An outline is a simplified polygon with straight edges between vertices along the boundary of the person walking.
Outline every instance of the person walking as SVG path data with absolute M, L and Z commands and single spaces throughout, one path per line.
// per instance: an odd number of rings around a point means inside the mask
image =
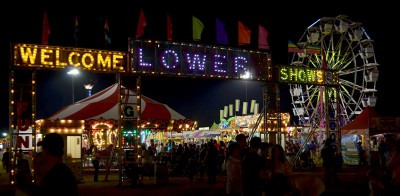
M 241 157 L 243 160 L 244 155 L 248 153 L 249 151 L 248 145 L 247 142 L 247 136 L 241 133 L 241 134 L 236 135 L 235 140 L 240 146 L 241 152 Z
M 199 156 L 198 161 L 198 165 L 200 177 L 200 181 L 204 181 L 203 180 L 205 174 L 206 168 L 205 162 L 207 150 L 207 144 L 201 144 L 201 147 Z
M 244 156 L 242 160 L 242 169 L 243 175 L 242 179 L 243 183 L 243 196 L 261 196 L 263 187 L 267 178 L 266 177 L 264 167 L 264 161 L 258 153 L 258 151 L 261 145 L 261 137 L 252 137 L 250 141 L 250 151 L 246 154 Z
M 338 178 L 336 172 L 336 149 L 333 144 L 333 140 L 331 138 L 327 138 L 325 141 L 323 148 L 321 150 L 321 156 L 323 160 L 324 176 L 324 180 L 326 188 L 331 188 L 336 186 L 338 182 Z
M 2 160 L 3 168 L 5 168 L 6 172 L 6 173 L 10 173 L 9 172 L 10 158 L 9 149 L 8 147 L 4 153 L 3 152 Z
M 207 144 L 207 148 L 205 160 L 205 164 L 208 177 L 208 183 L 211 184 L 215 184 L 216 182 L 216 177 L 218 169 L 218 151 L 213 142 L 209 141 Z
M 316 151 L 317 147 L 314 141 L 310 141 L 312 142 L 308 145 L 308 148 L 310 152 L 311 157 L 313 160 L 317 158 L 316 155 Z
M 243 190 L 242 177 L 241 159 L 240 156 L 240 146 L 238 143 L 234 142 L 234 143 L 229 144 L 228 149 L 229 147 L 229 157 L 226 163 L 226 174 L 227 178 L 226 187 L 226 191 L 227 195 L 238 196 L 242 195 Z
M 280 144 L 274 144 L 271 148 L 271 159 L 267 162 L 266 169 L 269 173 L 267 177 L 266 184 L 263 190 L 266 195 L 283 195 L 291 192 L 292 188 L 290 184 L 289 176 L 293 175 L 292 166 L 288 159 L 286 158 L 286 154 L 283 148 Z
M 356 144 L 356 146 L 358 154 L 358 165 L 359 167 L 364 166 L 366 165 L 366 161 L 364 157 L 364 154 L 365 152 L 362 146 L 362 142 L 360 141 L 359 140 Z
M 98 182 L 99 169 L 100 157 L 100 156 L 97 146 L 93 146 L 92 157 L 91 156 L 92 162 L 92 163 L 94 170 L 94 182 Z

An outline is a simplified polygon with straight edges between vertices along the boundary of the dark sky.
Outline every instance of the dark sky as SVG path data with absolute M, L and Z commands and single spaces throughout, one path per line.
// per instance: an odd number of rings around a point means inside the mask
M 215 22 L 216 16 L 225 22 L 229 38 L 230 46 L 237 47 L 237 21 L 239 20 L 256 33 L 258 24 L 263 25 L 270 33 L 269 40 L 273 65 L 288 65 L 287 40 L 297 42 L 307 27 L 322 17 L 333 17 L 339 15 L 346 15 L 353 21 L 361 22 L 368 33 L 373 40 L 376 54 L 379 64 L 380 77 L 378 83 L 378 102 L 376 108 L 379 113 L 388 116 L 400 116 L 400 106 L 396 97 L 398 80 L 398 62 L 394 60 L 398 55 L 394 49 L 398 44 L 398 34 L 394 28 L 398 22 L 389 5 L 382 6 L 382 11 L 378 13 L 376 8 L 382 5 L 367 5 L 367 3 L 357 3 L 323 2 L 289 3 L 282 5 L 259 5 L 258 1 L 244 1 L 240 4 L 232 3 L 225 5 L 214 6 L 211 2 L 204 1 L 198 4 L 191 2 L 171 1 L 160 3 L 149 1 L 133 1 L 127 3 L 101 4 L 97 2 L 96 5 L 83 5 L 77 2 L 59 3 L 55 5 L 41 3 L 12 5 L 2 13 L 1 48 L 1 60 L 3 69 L 1 75 L 0 103 L 2 107 L 0 115 L 0 132 L 8 127 L 8 67 L 10 63 L 10 43 L 25 43 L 40 44 L 42 31 L 42 19 L 44 11 L 47 10 L 51 31 L 49 39 L 49 45 L 70 47 L 75 47 L 74 32 L 74 16 L 78 15 L 80 30 L 78 47 L 126 51 L 128 47 L 128 38 L 135 35 L 139 12 L 143 8 L 147 23 L 144 39 L 161 40 L 166 40 L 166 12 L 170 14 L 173 26 L 173 40 L 180 42 L 192 42 L 192 15 L 198 17 L 205 25 L 202 35 L 201 44 L 215 44 Z M 142 94 L 167 105 L 188 118 L 199 121 L 200 126 L 211 126 L 213 122 L 219 122 L 219 110 L 229 104 L 233 104 L 235 99 L 248 100 L 256 99 L 258 103 L 262 103 L 262 84 L 258 82 L 250 82 L 226 80 L 195 79 L 154 77 L 144 77 L 142 83 Z M 38 71 L 38 92 L 37 119 L 46 118 L 60 109 L 72 102 L 71 79 L 64 71 Z M 82 73 L 75 81 L 75 102 L 86 96 L 83 84 L 90 80 L 95 81 L 93 94 L 107 87 L 116 82 L 115 75 L 87 73 Z M 282 113 L 291 111 L 289 93 L 286 86 L 282 85 Z M 112 43 L 106 47 L 103 30 L 105 17 L 108 17 Z M 252 34 L 251 48 L 256 49 L 257 37 Z

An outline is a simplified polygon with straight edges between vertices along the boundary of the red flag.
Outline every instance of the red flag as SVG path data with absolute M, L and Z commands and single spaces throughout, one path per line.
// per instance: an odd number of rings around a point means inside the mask
M 238 22 L 238 44 L 241 45 L 250 44 L 250 42 L 251 32 L 249 28 L 244 25 L 239 21 Z
M 51 33 L 49 25 L 47 16 L 47 12 L 44 13 L 43 22 L 42 38 L 42 43 L 43 45 L 47 45 L 48 43 L 48 37 L 50 34 Z
M 168 13 L 167 14 L 167 40 L 171 42 L 172 42 L 172 24 L 171 19 Z
M 139 17 L 138 26 L 137 25 L 136 39 L 137 39 L 142 36 L 144 35 L 144 29 L 147 24 L 144 14 L 142 9 L 141 9 Z
M 261 49 L 270 49 L 269 45 L 268 40 L 269 33 L 268 30 L 266 30 L 263 26 L 259 25 L 258 38 L 258 48 Z

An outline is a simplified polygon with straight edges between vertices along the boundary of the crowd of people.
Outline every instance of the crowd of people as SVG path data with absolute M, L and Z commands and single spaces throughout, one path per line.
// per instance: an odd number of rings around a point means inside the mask
M 310 143 L 307 148 L 313 156 L 319 155 L 323 162 L 324 176 L 321 184 L 316 176 L 301 176 L 302 180 L 307 179 L 315 184 L 311 186 L 299 185 L 297 174 L 293 174 L 289 151 L 280 144 L 263 142 L 259 136 L 250 138 L 243 134 L 238 134 L 233 141 L 225 142 L 211 139 L 206 143 L 197 145 L 192 143 L 175 144 L 171 141 L 168 145 L 151 143 L 148 147 L 143 143 L 141 155 L 143 174 L 153 176 L 154 164 L 164 163 L 169 166 L 169 176 L 186 176 L 192 181 L 195 175 L 199 175 L 201 182 L 206 177 L 208 183 L 214 184 L 218 175 L 226 176 L 226 194 L 231 195 L 281 195 L 294 193 L 306 189 L 314 189 L 317 195 L 322 193 L 325 189 L 334 188 L 340 185 L 337 175 L 338 163 L 341 159 L 340 152 L 332 139 L 328 138 L 323 142 L 323 146 L 318 149 Z M 40 150 L 33 158 L 34 182 L 30 188 L 31 195 L 46 195 L 52 193 L 71 195 L 77 195 L 77 180 L 69 167 L 63 162 L 64 148 L 64 141 L 61 135 L 52 133 L 45 136 L 40 145 Z M 359 166 L 370 167 L 366 174 L 369 180 L 369 185 L 371 196 L 386 195 L 391 195 L 400 191 L 400 141 L 391 135 L 386 135 L 379 146 L 380 162 L 378 166 L 368 165 L 368 161 L 360 159 Z M 95 169 L 94 181 L 98 181 L 98 167 L 97 148 L 93 148 L 92 162 Z M 9 153 L 7 149 L 2 158 L 4 168 L 9 173 Z M 24 153 L 18 151 L 15 156 L 22 162 Z M 359 156 L 364 153 L 361 144 L 357 143 L 359 152 Z
M 287 157 L 287 154 L 282 145 L 263 142 L 260 137 L 253 137 L 249 140 L 248 136 L 241 134 L 237 134 L 234 141 L 225 142 L 211 139 L 206 143 L 198 145 L 191 143 L 159 145 L 159 144 L 142 145 L 142 166 L 149 167 L 153 164 L 160 163 L 168 163 L 170 170 L 169 176 L 186 176 L 191 180 L 193 180 L 194 175 L 198 174 L 201 182 L 206 177 L 208 183 L 212 184 L 216 183 L 216 176 L 221 175 L 226 176 L 226 193 L 229 195 L 261 195 L 266 192 L 269 195 L 278 195 L 295 192 L 299 187 L 292 187 L 296 182 L 290 177 L 293 173 L 292 166 Z M 151 168 L 147 171 L 154 171 Z M 322 189 L 315 189 L 319 191 Z

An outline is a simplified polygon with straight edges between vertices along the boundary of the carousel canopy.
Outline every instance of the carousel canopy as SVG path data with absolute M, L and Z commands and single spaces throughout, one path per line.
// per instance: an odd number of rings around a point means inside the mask
M 48 118 L 48 119 L 52 120 L 60 119 L 77 120 L 104 119 L 118 119 L 119 114 L 118 107 L 118 85 L 117 83 L 91 96 L 63 108 Z M 141 119 L 144 120 L 171 120 L 169 119 L 178 120 L 185 119 L 185 117 L 169 107 L 168 105 L 160 103 L 141 94 Z M 134 110 L 137 107 L 133 104 L 137 103 L 136 94 L 134 91 L 121 87 L 121 89 L 125 89 L 121 93 L 123 102 L 132 105 Z M 134 116 L 136 117 L 137 113 L 135 112 Z

